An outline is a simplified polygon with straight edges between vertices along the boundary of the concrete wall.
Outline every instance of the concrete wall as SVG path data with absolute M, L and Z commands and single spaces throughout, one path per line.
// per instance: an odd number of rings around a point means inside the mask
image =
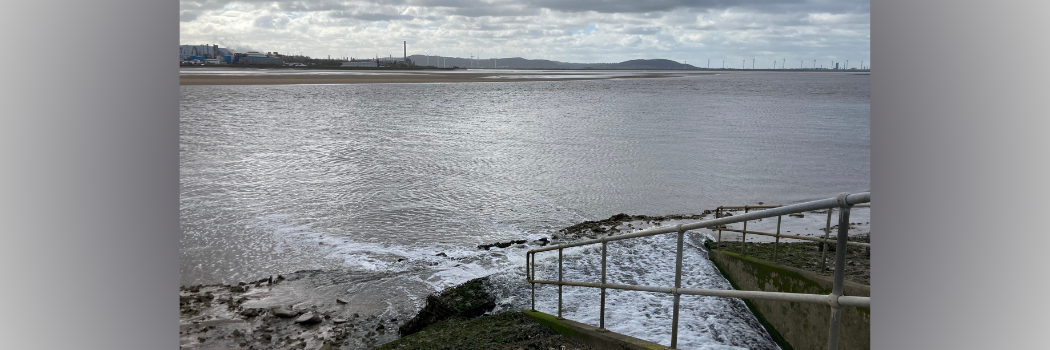
M 711 250 L 710 258 L 737 290 L 752 290 L 814 294 L 830 294 L 833 286 L 832 276 L 824 276 L 812 272 L 776 265 L 766 261 L 741 256 L 731 252 Z M 823 304 L 797 303 L 776 301 L 748 300 L 748 305 L 760 320 L 772 329 L 795 350 L 827 349 L 831 313 L 830 306 Z M 870 309 L 850 307 L 843 307 L 842 312 L 842 321 L 840 331 L 840 349 L 870 349 Z M 870 296 L 870 287 L 862 284 L 846 281 L 843 294 L 850 296 Z

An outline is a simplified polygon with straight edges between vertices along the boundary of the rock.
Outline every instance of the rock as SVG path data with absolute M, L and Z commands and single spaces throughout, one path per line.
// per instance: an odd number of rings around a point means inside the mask
M 447 257 L 447 255 L 443 252 L 436 254 L 436 256 L 443 257 Z
M 333 323 L 336 324 L 341 324 L 347 322 L 347 320 L 345 319 L 339 318 L 335 318 L 337 319 L 333 319 Z
M 261 314 L 262 310 L 255 308 L 250 308 L 244 310 L 240 312 L 241 315 L 247 318 L 253 318 Z
M 470 318 L 479 316 L 495 307 L 495 298 L 485 291 L 483 284 L 487 277 L 471 280 L 452 288 L 447 289 L 438 295 L 431 295 L 427 297 L 427 304 L 417 315 L 399 328 L 399 334 L 403 337 L 418 332 L 430 325 L 453 317 Z
M 273 312 L 275 316 L 283 318 L 289 318 L 294 317 L 299 315 L 299 313 L 292 310 L 290 310 L 284 307 L 277 307 L 272 309 Z
M 348 301 L 345 300 L 340 298 L 337 298 L 336 301 L 339 304 L 348 304 Z
M 804 217 L 804 214 L 800 213 L 793 213 L 788 215 L 791 217 L 802 218 Z
M 502 248 L 506 248 L 512 245 L 519 244 L 523 244 L 527 242 L 526 240 L 515 240 L 507 242 L 499 242 L 491 244 L 484 245 L 480 245 L 476 246 L 480 249 L 488 250 L 493 247 Z
M 382 324 L 378 324 L 376 328 L 377 332 L 378 331 L 385 329 L 385 326 Z
M 321 322 L 322 318 L 317 314 L 312 312 L 308 312 L 308 313 L 301 315 L 293 322 L 301 324 L 312 324 Z
M 242 293 L 247 291 L 247 286 L 233 286 L 228 289 L 232 292 L 238 293 Z

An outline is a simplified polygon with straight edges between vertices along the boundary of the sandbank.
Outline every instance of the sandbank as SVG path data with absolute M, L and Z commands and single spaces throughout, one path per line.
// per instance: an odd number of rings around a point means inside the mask
M 462 83 L 485 82 L 536 81 L 587 80 L 616 79 L 658 78 L 678 77 L 710 74 L 714 73 L 680 73 L 658 72 L 604 73 L 574 72 L 544 72 L 540 73 L 522 72 L 491 73 L 487 72 L 423 72 L 405 73 L 397 72 L 373 74 L 303 74 L 290 73 L 270 74 L 198 74 L 188 73 L 180 74 L 180 85 L 276 85 L 299 84 L 366 84 L 389 83 Z

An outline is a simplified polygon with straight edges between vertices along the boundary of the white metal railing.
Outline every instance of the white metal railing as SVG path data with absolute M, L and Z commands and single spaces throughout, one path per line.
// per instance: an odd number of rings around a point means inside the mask
M 870 308 L 870 297 L 843 296 L 843 290 L 850 208 L 857 204 L 870 202 L 870 192 L 852 194 L 844 193 L 836 197 L 785 206 L 773 207 L 729 217 L 724 217 L 671 227 L 649 229 L 627 234 L 562 244 L 528 251 L 526 257 L 526 277 L 532 288 L 532 308 L 535 312 L 535 284 L 558 285 L 558 318 L 562 320 L 562 288 L 567 285 L 601 289 L 600 329 L 605 329 L 605 305 L 606 289 L 630 290 L 672 294 L 674 296 L 672 322 L 671 349 L 677 348 L 677 342 L 680 294 L 693 295 L 828 304 L 832 311 L 828 345 L 829 350 L 837 350 L 842 306 Z M 683 245 L 685 232 L 689 230 L 717 227 L 744 221 L 744 234 L 753 233 L 746 230 L 746 221 L 780 216 L 795 213 L 839 207 L 839 222 L 836 243 L 836 260 L 832 293 L 828 295 L 774 292 L 681 288 Z M 608 242 L 668 233 L 677 232 L 677 250 L 675 280 L 675 287 L 660 287 L 614 284 L 606 283 L 607 249 Z M 563 280 L 562 253 L 565 248 L 601 243 L 602 247 L 601 283 L 569 282 Z M 535 253 L 558 250 L 558 281 L 535 280 Z M 822 241 L 827 242 L 827 233 L 831 230 L 826 227 L 826 236 Z M 831 209 L 829 210 L 828 228 L 830 224 Z

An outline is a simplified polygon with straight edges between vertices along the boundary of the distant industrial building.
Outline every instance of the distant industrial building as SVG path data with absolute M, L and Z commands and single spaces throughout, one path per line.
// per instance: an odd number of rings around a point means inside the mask
M 377 67 L 378 63 L 374 60 L 367 60 L 365 61 L 345 61 L 341 62 L 341 67 Z
M 221 59 L 225 60 L 225 56 L 232 56 L 232 51 L 225 48 L 220 48 L 216 45 L 180 45 L 180 61 L 189 61 L 195 59 L 194 56 L 203 61 L 203 59 Z
M 236 63 L 247 65 L 283 65 L 284 63 L 280 58 L 268 57 L 255 57 L 249 56 L 245 57 L 243 56 L 238 59 Z

